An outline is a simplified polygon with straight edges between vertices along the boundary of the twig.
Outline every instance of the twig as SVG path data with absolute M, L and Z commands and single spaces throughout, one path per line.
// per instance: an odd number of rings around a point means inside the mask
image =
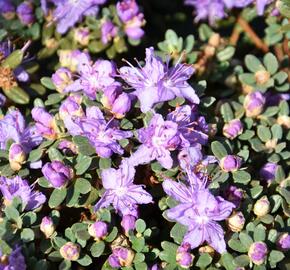
M 230 37 L 229 42 L 231 45 L 235 46 L 237 43 L 239 39 L 241 32 L 240 28 L 239 28 L 237 24 L 234 28 L 234 29 Z
M 269 50 L 268 46 L 261 40 L 253 30 L 250 25 L 249 25 L 247 21 L 246 21 L 241 17 L 239 17 L 237 21 L 238 23 L 242 28 L 249 36 L 252 40 L 256 46 L 256 47 L 260 49 L 264 52 L 268 52 Z

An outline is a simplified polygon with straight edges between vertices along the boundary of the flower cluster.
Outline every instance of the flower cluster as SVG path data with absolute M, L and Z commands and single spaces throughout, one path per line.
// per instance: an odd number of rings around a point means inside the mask
M 158 270 L 197 269 L 288 269 L 290 252 L 289 219 L 290 140 L 289 69 L 287 62 L 289 54 L 289 0 L 199 0 L 146 1 L 128 0 L 109 1 L 103 0 L 0 0 L 0 136 L 0 270 L 51 269 Z M 194 22 L 189 12 L 188 5 L 194 7 Z

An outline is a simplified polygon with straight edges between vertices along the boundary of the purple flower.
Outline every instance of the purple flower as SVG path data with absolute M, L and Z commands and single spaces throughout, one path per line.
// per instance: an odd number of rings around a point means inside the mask
M 277 241 L 277 245 L 280 250 L 284 251 L 288 251 L 290 248 L 290 235 L 288 233 L 284 233 L 280 235 Z
M 129 38 L 133 39 L 134 40 L 138 40 L 143 37 L 144 33 L 144 31 L 141 27 L 145 24 L 144 15 L 141 13 L 140 13 L 131 20 L 126 23 L 124 27 L 125 32 Z
M 0 108 L 4 106 L 6 102 L 6 97 L 2 94 L 0 92 Z
M 171 100 L 177 97 L 183 97 L 187 99 L 191 102 L 197 104 L 199 103 L 199 99 L 194 90 L 186 81 L 190 78 L 194 71 L 192 65 L 178 64 L 170 68 L 162 62 L 162 60 L 154 55 L 154 50 L 152 47 L 146 50 L 146 63 L 144 67 L 135 67 L 128 63 L 131 66 L 122 67 L 120 70 L 121 77 L 131 86 L 136 90 L 132 93 L 137 96 L 140 102 L 142 112 L 147 112 L 156 104 L 162 102 Z
M 220 160 L 220 167 L 221 167 L 223 171 L 228 172 L 232 172 L 236 171 L 240 168 L 242 160 L 240 157 L 233 155 L 228 155 L 224 157 Z
M 226 199 L 234 204 L 235 204 L 236 207 L 239 207 L 240 204 L 242 199 L 243 199 L 243 190 L 238 188 L 235 186 L 230 186 L 229 188 L 225 190 L 225 195 Z
M 34 8 L 32 3 L 27 1 L 22 2 L 17 8 L 16 12 L 19 19 L 23 25 L 29 25 L 33 23 L 34 23 L 35 19 L 34 12 Z
M 228 9 L 234 8 L 234 7 L 238 8 L 242 8 L 247 6 L 251 4 L 254 1 L 252 0 L 223 0 L 223 1 Z
M 65 260 L 72 261 L 77 261 L 79 259 L 80 253 L 80 246 L 78 244 L 70 242 L 68 242 L 62 246 L 59 251 L 61 255 Z
M 105 3 L 106 0 L 99 1 L 93 0 L 73 0 L 75 1 L 67 0 L 57 1 L 55 3 L 57 7 L 56 8 L 53 14 L 54 20 L 57 21 L 57 30 L 60 34 L 64 34 L 72 27 L 83 18 L 84 15 L 94 16 L 98 13 L 99 9 L 99 5 Z
M 139 8 L 135 0 L 126 0 L 122 1 L 118 1 L 116 5 L 116 7 L 117 13 L 119 17 L 124 23 L 129 21 L 138 14 L 139 10 Z
M 217 22 L 215 21 L 222 19 L 226 17 L 225 9 L 225 5 L 223 1 L 224 0 L 185 0 L 185 4 L 188 5 L 193 6 L 195 9 L 195 15 L 196 13 L 195 21 L 197 22 L 201 20 L 205 20 L 208 19 L 210 24 L 213 25 Z
M 55 86 L 57 91 L 60 93 L 62 93 L 66 87 L 72 83 L 73 82 L 72 78 L 72 74 L 70 70 L 66 68 L 59 68 L 52 76 L 52 81 Z
M 130 230 L 134 230 L 135 228 L 136 217 L 131 215 L 124 215 L 122 218 L 121 225 L 126 233 L 127 235 Z
M 98 211 L 99 209 L 108 207 L 109 205 L 113 205 L 114 209 L 122 216 L 129 215 L 137 216 L 137 208 L 138 204 L 147 204 L 152 202 L 152 198 L 150 194 L 144 189 L 142 185 L 135 185 L 133 182 L 135 173 L 135 169 L 126 162 L 123 162 L 119 169 L 117 170 L 111 168 L 109 169 L 103 170 L 101 174 L 102 178 L 102 183 L 105 190 L 101 198 L 97 203 L 95 207 L 95 211 Z
M 58 146 L 58 150 L 59 149 L 64 151 L 64 153 L 69 154 L 67 153 L 77 154 L 77 146 L 72 142 L 67 140 L 64 140 L 60 141 L 60 142 Z
M 14 247 L 9 255 L 8 260 L 6 265 L 2 265 L 2 263 L 0 263 L 0 270 L 26 270 L 27 268 L 26 264 L 25 259 L 21 251 L 21 247 L 19 246 L 15 246 L 17 247 Z M 3 256 L 2 252 L 0 249 L 0 258 Z
M 72 116 L 76 116 L 81 117 L 85 116 L 85 114 L 81 106 L 82 98 L 82 96 L 78 94 L 74 94 L 66 98 L 62 103 L 59 109 L 59 112 L 60 118 L 64 120 L 67 116 L 71 117 Z
M 107 87 L 115 83 L 115 79 L 113 78 L 116 72 L 115 69 L 115 65 L 111 61 L 105 60 L 98 60 L 93 64 L 87 59 L 83 59 L 83 61 L 79 63 L 78 67 L 79 79 L 73 83 L 66 87 L 65 92 L 76 92 L 82 90 L 90 99 L 95 100 L 96 98 L 96 93 L 103 90 Z
M 144 127 L 137 131 L 137 135 L 138 139 L 142 144 L 135 153 L 133 153 L 129 159 L 129 162 L 134 166 L 141 164 L 145 164 L 151 161 L 156 159 L 164 168 L 169 169 L 172 167 L 173 163 L 170 153 L 171 150 L 175 150 L 180 144 L 180 139 L 178 135 L 178 125 L 171 121 L 165 121 L 160 114 L 155 114 L 148 125 L 148 127 Z
M 276 163 L 268 162 L 260 169 L 259 174 L 262 180 L 267 181 L 265 182 L 270 182 L 274 180 L 275 179 L 275 175 L 278 168 L 278 165 Z
M 107 44 L 117 35 L 118 29 L 110 20 L 105 20 L 101 25 L 101 39 L 102 43 L 106 45 Z
M 242 122 L 238 119 L 233 119 L 224 125 L 223 130 L 223 135 L 228 138 L 232 140 L 238 136 L 238 135 L 242 134 L 243 130 L 243 126 Z
M 89 63 L 90 61 L 90 57 L 88 53 L 82 52 L 79 50 L 59 50 L 59 61 L 61 66 L 64 67 L 68 68 L 69 70 L 73 72 L 77 71 L 78 66 L 82 64 L 80 63 Z
M 52 161 L 51 163 L 47 163 L 43 166 L 42 171 L 42 172 L 44 176 L 49 182 L 52 186 L 56 188 L 60 188 L 66 185 L 73 177 L 73 171 L 70 167 L 59 161 Z
M 117 247 L 113 249 L 113 253 L 109 256 L 108 261 L 111 267 L 115 268 L 119 268 L 125 266 L 130 266 L 132 263 L 135 255 L 133 251 L 133 250 L 123 247 Z
M 190 255 L 190 248 L 191 248 L 190 244 L 186 243 L 184 243 L 177 249 L 176 260 L 179 265 L 184 268 L 189 268 L 192 266 L 194 257 L 191 253 Z
M 257 14 L 261 16 L 264 14 L 264 11 L 267 5 L 273 1 L 274 0 L 257 0 L 256 2 L 257 10 Z
M 249 93 L 245 98 L 244 103 L 245 104 L 243 104 L 246 111 L 246 116 L 249 117 L 255 117 L 259 115 L 263 111 L 265 103 L 265 98 L 261 92 L 257 91 L 255 92 Z
M 140 39 L 144 34 L 144 32 L 141 28 L 144 24 L 145 23 L 144 19 L 144 15 L 141 13 L 139 13 L 139 8 L 135 0 L 123 0 L 125 1 L 118 2 L 116 6 L 118 16 L 124 24 L 124 28 L 125 32 L 129 38 L 136 40 Z
M 19 197 L 22 201 L 24 205 L 26 210 L 32 210 L 37 208 L 41 206 L 46 200 L 46 199 L 45 195 L 38 191 L 33 191 L 33 187 L 29 185 L 27 181 L 22 179 L 18 176 L 13 177 L 12 179 L 4 177 L 0 177 L 0 190 L 4 198 L 7 203 L 11 202 L 15 197 Z
M 47 238 L 49 238 L 53 234 L 55 230 L 55 226 L 51 217 L 47 216 L 45 216 L 44 218 L 43 216 L 40 226 L 40 231 L 42 231 L 46 237 Z
M 266 259 L 266 258 L 268 251 L 267 246 L 265 243 L 261 242 L 254 242 L 250 247 L 248 253 L 248 255 L 250 259 L 254 264 L 259 265 L 263 264 Z
M 229 227 L 231 231 L 235 232 L 239 232 L 243 229 L 245 222 L 245 218 L 242 212 L 237 212 L 235 213 L 234 213 L 229 217 L 227 221 L 228 227 Z
M 179 162 L 180 166 L 184 171 L 193 170 L 198 171 L 198 166 L 200 167 L 204 167 L 208 165 L 209 164 L 214 163 L 218 160 L 213 156 L 204 156 L 201 151 L 200 148 L 196 147 L 190 147 L 184 149 L 179 152 L 178 157 Z
M 36 125 L 35 123 L 37 133 L 43 137 L 52 140 L 56 139 L 58 135 L 57 132 L 58 129 L 53 116 L 47 112 L 46 112 L 45 108 L 40 107 L 36 107 L 32 109 L 31 113 L 33 118 L 36 123 Z
M 30 152 L 31 150 L 42 142 L 42 138 L 37 133 L 35 126 L 26 127 L 25 121 L 23 116 L 18 109 L 10 109 L 3 119 L 0 120 L 0 149 L 6 150 L 7 144 L 9 140 L 13 140 L 14 143 L 21 145 L 21 146 L 26 154 Z
M 198 115 L 196 108 L 192 108 L 188 105 L 178 107 L 172 112 L 167 116 L 167 120 L 172 121 L 178 124 L 179 135 L 181 142 L 180 146 L 183 147 L 195 146 L 196 144 L 200 144 L 205 145 L 207 142 L 209 129 L 204 117 Z
M 205 241 L 217 251 L 220 253 L 226 252 L 226 245 L 224 239 L 224 233 L 222 227 L 216 222 L 226 219 L 231 213 L 235 205 L 229 202 L 220 197 L 215 197 L 210 193 L 208 189 L 203 188 L 199 189 L 195 189 L 192 185 L 187 185 L 169 180 L 165 180 L 162 185 L 165 193 L 180 203 L 178 205 L 166 211 L 166 215 L 170 219 L 180 223 L 188 228 L 186 235 L 184 236 L 183 243 L 189 243 L 192 249 L 198 247 Z
M 95 148 L 98 155 L 102 157 L 106 158 L 110 157 L 113 153 L 123 154 L 123 150 L 117 141 L 123 139 L 131 137 L 132 133 L 129 131 L 124 131 L 120 130 L 116 121 L 111 121 L 107 123 L 102 113 L 98 107 L 94 106 L 86 109 L 86 117 L 66 117 L 64 120 L 65 125 L 69 132 L 72 136 L 81 135 L 87 137 L 89 141 Z
M 108 233 L 108 226 L 105 222 L 101 221 L 97 221 L 95 222 L 89 226 L 88 230 L 89 234 L 97 240 L 103 239 Z

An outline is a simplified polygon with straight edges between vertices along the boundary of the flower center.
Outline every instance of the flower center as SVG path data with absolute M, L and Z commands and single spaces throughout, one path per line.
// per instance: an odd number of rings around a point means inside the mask
M 127 193 L 127 188 L 123 187 L 120 187 L 116 189 L 116 194 L 118 197 L 122 197 L 123 196 Z

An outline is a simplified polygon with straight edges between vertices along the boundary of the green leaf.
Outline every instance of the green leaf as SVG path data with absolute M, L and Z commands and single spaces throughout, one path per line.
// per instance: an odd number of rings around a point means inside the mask
M 22 240 L 22 241 L 27 242 L 33 241 L 34 239 L 34 231 L 32 229 L 26 228 L 24 229 L 23 229 L 20 236 Z
M 50 208 L 54 208 L 60 205 L 64 200 L 67 194 L 67 189 L 64 187 L 60 189 L 54 189 L 49 199 L 48 204 Z
M 227 270 L 235 270 L 236 268 L 236 267 L 233 262 L 234 259 L 232 255 L 228 253 L 223 253 L 221 257 L 221 260 L 222 264 L 226 269 Z
M 42 150 L 44 149 L 35 149 L 31 151 L 30 151 L 28 159 L 28 161 L 33 162 L 40 160 L 40 159 L 42 156 L 44 151 Z
M 74 136 L 73 139 L 74 144 L 77 146 L 78 150 L 78 152 L 84 155 L 90 156 L 91 155 L 95 154 L 95 150 L 91 145 L 88 140 L 88 139 L 82 136 Z
M 255 134 L 256 133 L 252 130 L 247 130 L 243 132 L 238 138 L 241 140 L 246 140 L 246 141 L 252 138 Z
M 83 178 L 78 178 L 75 183 L 75 188 L 78 192 L 82 194 L 86 194 L 91 191 L 91 183 L 87 180 Z
M 235 264 L 240 267 L 246 267 L 249 263 L 250 261 L 248 255 L 241 255 L 234 258 L 234 264 Z
M 40 81 L 42 85 L 51 90 L 55 90 L 55 86 L 52 81 L 50 77 L 42 77 Z
M 272 137 L 273 139 L 277 139 L 278 140 L 282 139 L 283 134 L 283 130 L 281 126 L 277 124 L 275 124 L 271 127 Z
M 263 61 L 263 62 L 267 70 L 268 71 L 269 71 L 271 75 L 275 74 L 277 71 L 279 67 L 279 64 L 274 54 L 270 53 L 268 53 L 264 56 Z
M 227 61 L 231 59 L 235 53 L 235 48 L 232 46 L 227 46 L 226 48 L 218 52 L 217 55 L 216 54 L 218 60 L 222 62 L 225 61 Z
M 283 252 L 276 250 L 272 250 L 269 255 L 269 260 L 270 262 L 275 264 L 281 261 L 285 258 L 285 254 L 284 256 Z
M 7 206 L 4 210 L 5 214 L 8 219 L 12 219 L 12 220 L 16 221 L 18 220 L 20 216 L 18 210 L 11 205 Z
M 213 153 L 218 159 L 222 159 L 224 157 L 228 154 L 225 147 L 219 142 L 217 141 L 215 141 L 211 143 L 211 149 Z
M 248 172 L 244 171 L 236 171 L 231 174 L 233 174 L 233 178 L 235 183 L 239 183 L 246 184 L 250 182 L 251 180 L 251 176 Z
M 110 168 L 111 166 L 111 159 L 109 158 L 100 158 L 99 161 L 99 168 L 103 170 L 106 169 Z
M 266 230 L 264 226 L 260 224 L 257 226 L 256 227 L 254 231 L 254 240 L 255 242 L 262 241 L 262 242 L 265 241 L 266 237 Z
M 186 226 L 184 226 L 178 223 L 176 223 L 172 228 L 170 232 L 170 236 L 173 238 L 176 243 L 180 244 L 183 240 L 184 236 L 187 231 L 187 230 Z
M 224 103 L 223 105 L 222 103 L 221 109 L 221 113 L 223 117 L 225 122 L 229 122 L 230 120 L 234 119 L 234 115 L 230 105 L 228 104 L 230 103 Z
M 105 249 L 105 243 L 102 241 L 100 241 L 95 243 L 91 246 L 90 250 L 93 257 L 100 257 L 103 253 Z
M 8 90 L 6 89 L 2 89 L 6 96 L 10 99 L 16 103 L 21 104 L 28 104 L 30 100 L 30 98 L 28 94 L 21 88 L 17 86 L 15 86 Z
M 264 66 L 262 64 L 258 58 L 253 55 L 246 55 L 245 60 L 245 64 L 248 69 L 252 72 L 254 73 L 261 70 L 265 70 Z
M 80 154 L 79 154 L 77 158 L 77 162 L 75 166 L 76 172 L 77 175 L 81 175 L 85 173 L 89 168 L 92 162 L 92 158 L 91 157 Z
M 196 263 L 196 266 L 202 268 L 206 268 L 212 261 L 212 257 L 207 253 L 203 253 L 198 259 Z
M 111 242 L 116 238 L 118 233 L 118 229 L 115 227 L 113 227 L 112 231 L 110 233 L 105 239 L 106 242 Z
M 179 246 L 175 244 L 170 242 L 165 241 L 161 243 L 161 245 L 163 249 L 159 254 L 160 259 L 169 263 L 176 264 L 176 252 L 178 247 Z
M 22 62 L 23 61 L 24 53 L 23 51 L 18 49 L 18 50 L 13 51 L 9 56 L 5 58 L 1 65 L 2 66 L 6 68 L 14 69 L 18 67 Z
M 244 246 L 247 248 L 251 247 L 250 246 L 253 242 L 252 238 L 245 232 L 240 232 L 239 237 L 242 244 Z
M 133 236 L 130 238 L 131 244 L 132 242 L 132 247 L 135 251 L 140 252 L 144 249 L 145 245 L 145 241 L 144 237 L 137 237 Z
M 258 137 L 264 142 L 266 142 L 270 140 L 272 136 L 271 135 L 270 129 L 267 127 L 260 125 L 259 127 L 258 125 L 257 133 Z
M 90 256 L 89 255 L 85 255 L 76 261 L 78 262 L 78 263 L 83 266 L 87 266 L 91 264 L 92 262 L 92 260 Z
M 229 247 L 235 251 L 237 251 L 241 253 L 243 253 L 247 251 L 247 248 L 246 247 L 242 245 L 241 241 L 240 241 L 236 239 L 230 239 L 228 242 Z
M 71 261 L 63 260 L 60 264 L 58 269 L 61 270 L 70 270 L 71 268 Z
M 146 228 L 146 224 L 142 219 L 138 219 L 135 223 L 135 226 L 138 233 L 142 233 L 144 232 Z

